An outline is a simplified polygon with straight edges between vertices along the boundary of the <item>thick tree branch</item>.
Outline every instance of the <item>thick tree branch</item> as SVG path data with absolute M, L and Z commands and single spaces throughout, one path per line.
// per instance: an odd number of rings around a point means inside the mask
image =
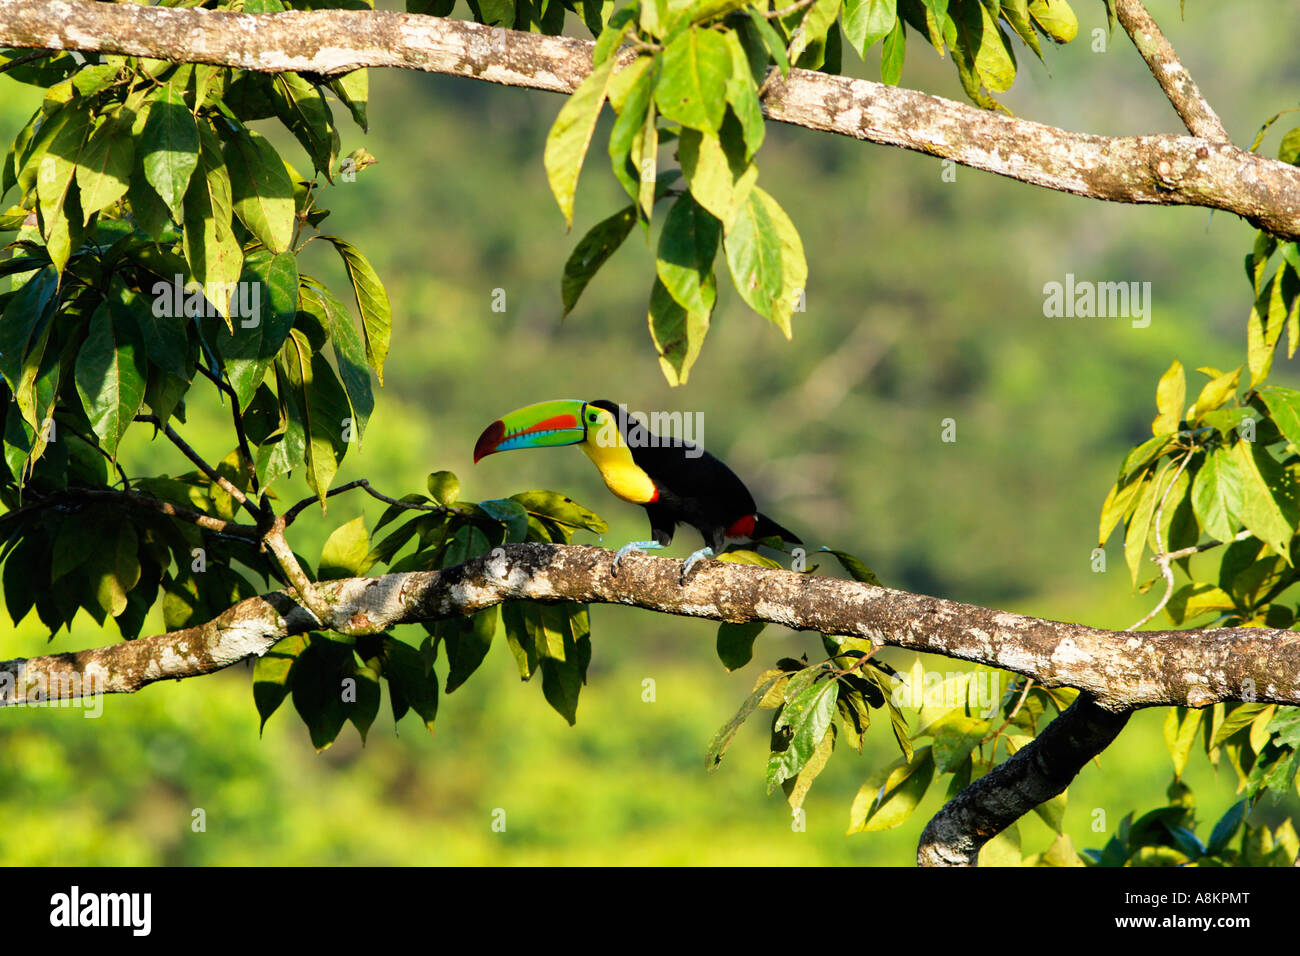
M 875 642 L 982 663 L 1021 673 L 1047 686 L 1072 686 L 1092 695 L 1109 710 L 1175 704 L 1203 707 L 1218 701 L 1249 699 L 1286 704 L 1300 704 L 1300 633 L 1262 628 L 1124 633 L 1040 619 L 837 579 L 721 562 L 705 562 L 684 586 L 679 583 L 682 565 L 678 561 L 632 554 L 611 576 L 612 551 L 593 547 L 529 543 L 509 545 L 452 569 L 317 582 L 314 589 L 326 606 L 324 626 L 351 633 L 374 633 L 396 625 L 466 615 L 507 600 L 566 601 L 628 605 L 662 613 L 733 622 L 762 621 L 831 634 L 867 637 Z M 97 692 L 131 692 L 157 680 L 204 675 L 249 656 L 260 655 L 281 638 L 322 626 L 282 591 L 240 602 L 207 624 L 93 650 L 0 663 L 0 690 L 10 702 L 26 699 L 25 687 L 95 686 Z
M 1114 5 L 1116 16 L 1187 128 L 1193 135 L 1218 142 L 1229 142 L 1229 137 L 1219 117 L 1206 100 L 1168 41 L 1140 0 L 1115 0 Z
M 1017 819 L 1064 791 L 1086 763 L 1108 748 L 1126 724 L 1132 711 L 1106 709 L 1089 694 L 1081 694 L 1066 711 L 1049 724 L 1035 739 L 953 798 L 930 820 L 921 836 L 917 858 L 920 866 L 975 866 L 981 847 Z
M 1113 202 L 1200 206 L 1234 213 L 1282 238 L 1300 238 L 1300 168 L 1238 150 L 1217 133 L 1207 138 L 1161 135 L 1110 138 L 1070 132 L 881 83 L 794 69 L 787 78 L 772 78 L 763 105 L 769 119 L 925 153 L 1045 188 Z M 298 71 L 332 76 L 365 67 L 398 67 L 468 77 L 506 85 L 570 93 L 590 71 L 591 42 L 512 31 L 454 20 L 377 11 L 297 11 L 262 15 L 66 0 L 0 0 L 0 46 L 115 53 L 220 65 L 267 72 Z

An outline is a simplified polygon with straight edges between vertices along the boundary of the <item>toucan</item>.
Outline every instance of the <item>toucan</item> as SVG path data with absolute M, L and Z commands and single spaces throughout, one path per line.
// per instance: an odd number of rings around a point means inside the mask
M 646 508 L 653 540 L 631 542 L 618 549 L 613 565 L 614 575 L 627 553 L 668 547 L 678 524 L 685 523 L 700 531 L 706 546 L 689 555 L 681 575 L 683 582 L 697 562 L 721 553 L 729 544 L 742 544 L 773 537 L 795 544 L 802 543 L 798 537 L 759 512 L 751 493 L 730 468 L 696 444 L 676 437 L 656 435 L 612 401 L 552 400 L 514 410 L 486 428 L 475 443 L 474 463 L 489 455 L 508 450 L 578 444 L 597 467 L 607 487 L 617 497 Z

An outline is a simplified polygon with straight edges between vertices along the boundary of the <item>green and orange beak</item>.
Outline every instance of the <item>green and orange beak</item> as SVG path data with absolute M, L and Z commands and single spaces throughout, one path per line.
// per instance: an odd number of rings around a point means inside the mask
M 551 400 L 523 407 L 509 413 L 487 427 L 477 440 L 474 452 L 475 463 L 488 455 L 509 450 L 570 445 L 584 441 L 587 436 L 586 419 L 587 403 L 579 400 Z

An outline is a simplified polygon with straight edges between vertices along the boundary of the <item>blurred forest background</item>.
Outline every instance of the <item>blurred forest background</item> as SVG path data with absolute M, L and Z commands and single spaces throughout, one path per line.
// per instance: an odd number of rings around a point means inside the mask
M 561 323 L 560 269 L 580 234 L 624 202 L 600 148 L 589 159 L 570 236 L 543 177 L 542 145 L 561 98 L 447 77 L 372 70 L 369 135 L 342 119 L 344 153 L 363 144 L 379 163 L 323 192 L 333 226 L 370 256 L 395 307 L 394 346 L 365 443 L 346 458 L 337 482 L 364 476 L 390 496 L 423 489 L 428 471 L 450 468 L 475 500 L 542 486 L 568 493 L 610 520 L 609 547 L 645 536 L 643 512 L 610 497 L 584 456 L 571 449 L 470 461 L 477 433 L 502 412 L 539 399 L 608 397 L 639 409 L 703 411 L 706 444 L 745 477 L 765 510 L 806 539 L 860 554 L 887 585 L 1023 612 L 1121 629 L 1144 614 L 1155 596 L 1132 596 L 1119 544 L 1112 544 L 1107 574 L 1090 570 L 1100 505 L 1125 451 L 1149 435 L 1156 381 L 1172 360 L 1231 368 L 1243 361 L 1250 292 L 1240 264 L 1254 237 L 1248 224 L 1203 210 L 1121 207 L 1054 194 L 960 168 L 949 183 L 937 159 L 771 124 L 761 163 L 763 184 L 794 217 L 811 265 L 806 314 L 796 314 L 794 342 L 748 311 L 726 281 L 703 355 L 683 389 L 666 387 L 644 321 L 654 256 L 634 235 Z M 704 747 L 773 659 L 821 652 L 816 637 L 768 628 L 749 667 L 729 676 L 714 655 L 714 625 L 616 608 L 593 607 L 594 661 L 573 729 L 518 677 L 500 635 L 480 673 L 443 702 L 432 739 L 409 717 L 394 734 L 386 707 L 364 748 L 350 727 L 320 756 L 287 703 L 259 736 L 248 667 L 106 700 L 99 720 L 77 709 L 0 711 L 0 864 L 908 864 L 942 788 L 899 830 L 844 837 L 852 795 L 871 771 L 897 755 L 890 733 L 876 722 L 864 758 L 844 748 L 810 792 L 806 832 L 794 832 L 782 797 L 763 795 L 767 720 L 749 722 L 716 775 L 704 773 Z M 1249 144 L 1263 119 L 1293 105 L 1300 82 L 1294 29 L 1273 4 L 1187 4 L 1158 0 L 1149 5 L 1238 144 Z M 1106 27 L 1102 3 L 1077 3 L 1081 37 L 1040 64 L 1018 46 L 1023 72 L 1005 101 L 1017 116 L 1109 135 L 1183 130 L 1122 31 L 1094 50 L 1093 29 Z M 1066 825 L 1077 848 L 1102 846 L 1126 811 L 1160 807 L 1173 772 L 1160 735 L 1164 711 L 1139 713 L 1119 741 L 1070 786 Z M 1123 319 L 1044 318 L 1042 285 L 1070 273 L 1083 280 L 1152 282 L 1153 320 L 1144 330 Z M 50 643 L 33 614 L 18 631 L 0 615 L 0 657 L 30 656 L 115 642 L 85 617 Z M 364 512 L 371 528 L 383 505 L 351 492 L 291 530 L 295 549 L 314 559 L 329 528 Z M 227 454 L 228 417 L 212 395 L 191 405 L 184 435 L 212 460 Z M 919 41 L 911 44 L 902 84 L 962 100 L 954 70 Z M 1207 822 L 1234 803 L 1235 775 L 1194 756 L 1186 774 Z M 124 467 L 180 472 L 188 466 L 141 426 L 123 442 Z M 0 139 L 7 144 L 38 103 L 38 92 L 0 75 Z M 1020 823 L 1025 853 L 1045 849 L 1052 834 L 1036 817 Z M 306 267 L 342 288 L 334 258 L 321 254 Z M 844 62 L 859 75 L 878 78 L 878 46 L 866 64 Z M 680 558 L 699 545 L 686 529 L 669 552 Z M 1294 802 L 1257 810 L 1273 819 L 1297 811 Z M 945 417 L 957 421 L 957 442 L 939 440 Z M 191 832 L 194 809 L 206 811 L 206 832 Z M 491 830 L 494 809 L 507 811 L 506 832 Z M 492 311 L 493 289 L 506 290 L 506 312 Z M 884 658 L 905 669 L 913 656 L 890 650 Z M 1105 810 L 1107 833 L 1092 832 L 1095 809 Z M 655 680 L 656 701 L 642 701 L 645 679 Z M 936 658 L 925 665 L 946 672 L 962 667 Z

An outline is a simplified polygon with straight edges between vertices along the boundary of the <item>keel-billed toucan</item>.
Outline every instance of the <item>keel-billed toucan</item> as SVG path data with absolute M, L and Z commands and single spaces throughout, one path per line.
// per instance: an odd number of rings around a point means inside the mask
M 617 550 L 613 572 L 628 552 L 668 547 L 678 523 L 690 524 L 702 534 L 706 546 L 689 556 L 682 572 L 683 580 L 698 561 L 721 553 L 727 545 L 774 537 L 797 544 L 800 539 L 757 511 L 754 499 L 740 479 L 723 463 L 697 445 L 675 437 L 655 435 L 611 401 L 554 400 L 530 405 L 512 412 L 488 426 L 477 441 L 473 457 L 476 463 L 487 455 L 506 450 L 578 444 L 598 468 L 607 487 L 620 499 L 644 506 L 648 515 L 654 540 L 632 542 Z

